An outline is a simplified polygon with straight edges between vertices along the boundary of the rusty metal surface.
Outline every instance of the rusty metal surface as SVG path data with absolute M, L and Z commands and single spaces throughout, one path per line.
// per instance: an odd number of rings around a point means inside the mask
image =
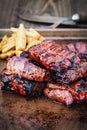
M 27 99 L 18 95 L 3 93 L 0 90 L 0 129 L 3 130 L 41 130 L 62 130 L 86 130 L 87 128 L 87 104 L 82 104 L 74 106 L 75 107 L 68 108 L 65 106 L 61 104 L 57 104 L 50 101 L 44 97 L 39 98 L 35 99 Z
M 43 96 L 39 98 L 35 98 L 29 99 L 25 97 L 19 95 L 8 93 L 2 93 L 1 89 L 0 92 L 0 130 L 87 130 L 87 102 L 85 103 L 74 105 L 71 107 L 67 107 L 62 104 L 53 102 L 49 100 L 45 97 Z M 5 67 L 6 63 L 6 61 L 0 60 L 0 73 L 2 73 L 2 71 Z M 64 40 L 64 37 L 60 36 L 62 37 L 61 42 L 62 44 Z M 43 30 L 43 34 L 46 34 L 46 29 L 45 32 Z M 72 40 L 70 41 L 73 41 L 73 36 L 72 34 Z M 81 37 L 81 35 L 79 35 L 76 37 Z M 71 42 L 67 40 L 66 43 Z M 57 42 L 60 43 L 59 41 L 57 38 Z M 49 32 L 49 34 L 52 34 L 52 32 Z M 66 36 L 69 36 L 69 32 L 67 33 L 68 35 Z M 1 32 L 0 32 L 1 35 L 3 33 Z M 50 35 L 49 35 L 50 37 L 52 36 Z M 84 32 L 83 34 L 85 35 Z M 81 34 L 81 32 L 79 33 Z

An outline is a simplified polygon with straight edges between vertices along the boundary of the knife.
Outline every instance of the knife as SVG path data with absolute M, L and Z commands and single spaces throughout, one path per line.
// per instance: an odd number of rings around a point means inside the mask
M 24 15 L 18 14 L 17 16 L 21 19 L 27 21 L 41 23 L 50 24 L 54 24 L 52 25 L 54 29 L 55 28 L 59 25 L 65 23 L 69 22 L 67 23 L 73 25 L 74 25 L 78 24 L 77 23 L 82 25 L 83 24 L 85 23 L 86 25 L 87 21 L 87 15 L 83 14 L 76 14 L 72 15 L 72 17 L 71 18 L 67 17 L 63 17 L 49 16 L 43 16 L 33 15 L 29 17 L 28 15 Z

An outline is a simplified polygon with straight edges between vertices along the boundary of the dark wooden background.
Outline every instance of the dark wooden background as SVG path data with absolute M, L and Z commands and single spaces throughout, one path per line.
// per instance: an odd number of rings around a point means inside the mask
M 28 14 L 29 16 L 29 17 L 34 14 L 41 15 L 45 15 L 62 16 L 67 16 L 69 17 L 73 15 L 71 14 L 78 13 L 87 13 L 87 0 L 0 0 L 0 28 L 7 28 L 11 26 L 19 26 L 17 25 L 21 22 L 25 24 L 25 27 L 31 27 L 29 26 L 33 27 L 33 26 L 37 28 L 38 26 L 41 27 L 46 25 L 31 23 L 32 22 L 27 22 L 20 20 L 17 16 L 18 12 L 20 14 Z

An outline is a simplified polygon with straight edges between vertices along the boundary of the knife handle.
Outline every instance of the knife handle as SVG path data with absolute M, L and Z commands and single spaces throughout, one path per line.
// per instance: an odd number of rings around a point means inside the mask
M 87 14 L 75 14 L 72 16 L 72 20 L 75 22 L 80 23 L 87 23 Z

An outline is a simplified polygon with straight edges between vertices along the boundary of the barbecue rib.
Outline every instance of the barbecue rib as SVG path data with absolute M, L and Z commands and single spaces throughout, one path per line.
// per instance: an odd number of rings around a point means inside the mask
M 3 83 L 2 88 L 3 91 L 8 91 L 12 92 L 19 93 L 22 95 L 33 96 L 37 96 L 42 94 L 43 93 L 43 89 L 45 88 L 44 92 L 46 96 L 55 101 L 61 102 L 67 105 L 68 106 L 74 103 L 74 102 L 78 103 L 80 102 L 87 101 L 87 44 L 86 44 L 82 42 L 73 43 L 66 45 L 61 45 L 61 46 L 50 40 L 46 40 L 41 43 L 37 45 L 32 47 L 27 51 L 26 51 L 21 54 L 21 57 L 17 57 L 15 56 L 9 59 L 7 63 L 6 71 L 3 73 L 1 78 Z M 47 84 L 45 83 L 48 82 Z
M 29 60 L 29 59 L 21 57 L 17 57 L 15 56 L 10 59 L 9 60 L 7 64 L 7 65 L 6 69 L 11 72 L 11 73 L 20 75 L 22 78 L 25 78 L 29 80 L 32 80 L 41 82 L 46 81 L 50 81 L 50 74 L 48 70 L 47 72 L 47 70 L 35 65 L 30 61 Z
M 23 78 L 19 78 L 21 77 L 19 75 L 15 75 L 11 74 L 6 71 L 2 74 L 2 84 L 3 82 L 2 89 L 4 91 L 8 91 L 14 93 L 18 93 L 24 96 L 38 96 L 42 95 L 44 87 L 46 87 L 46 84 L 42 82 L 30 81 Z
M 44 91 L 45 95 L 51 99 L 56 101 L 61 102 L 67 105 L 67 106 L 72 104 L 74 102 L 81 103 L 79 102 L 87 101 L 87 78 L 83 78 L 85 79 L 82 79 L 76 82 L 71 85 L 68 86 L 56 84 L 48 83 L 47 87 L 48 86 Z
M 46 40 L 42 42 L 42 43 L 32 47 L 28 50 L 29 56 L 32 59 L 38 62 L 43 65 L 46 69 L 49 69 L 52 73 L 53 71 L 54 76 L 54 80 L 55 80 L 60 83 L 64 83 L 68 84 L 80 78 L 87 76 L 87 44 L 81 42 L 75 43 L 77 44 L 72 44 L 61 46 L 57 44 L 53 41 L 49 40 Z

